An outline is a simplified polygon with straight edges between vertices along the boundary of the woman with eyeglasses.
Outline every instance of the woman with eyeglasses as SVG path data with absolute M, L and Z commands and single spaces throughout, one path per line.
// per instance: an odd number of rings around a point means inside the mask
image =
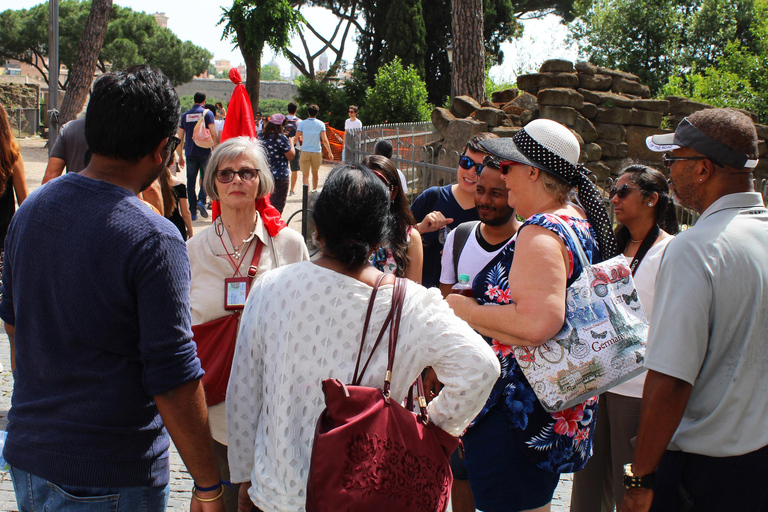
M 282 229 L 272 237 L 256 209 L 256 200 L 269 195 L 273 189 L 273 179 L 265 151 L 258 140 L 238 136 L 222 143 L 211 153 L 203 185 L 211 199 L 220 201 L 221 213 L 208 228 L 188 240 L 187 244 L 191 266 L 191 283 L 190 298 L 193 329 L 200 354 L 202 341 L 209 347 L 211 340 L 198 338 L 199 326 L 221 319 L 229 320 L 228 315 L 239 315 L 253 281 L 271 269 L 297 262 L 308 260 L 308 253 L 300 233 L 290 229 Z M 222 478 L 228 481 L 226 409 L 226 400 L 212 406 L 211 389 L 206 387 L 208 402 L 208 415 Z M 237 492 L 224 486 L 224 498 L 227 512 L 237 512 Z M 234 339 L 213 340 L 221 345 L 221 351 L 234 350 Z M 222 371 L 221 367 L 206 367 L 207 358 L 200 357 L 209 378 Z M 228 374 L 220 376 L 226 386 Z
M 421 284 L 423 257 L 423 250 L 420 236 L 412 236 L 415 220 L 411 212 L 394 163 L 386 157 L 375 155 L 365 157 L 362 163 L 374 172 L 388 188 L 390 195 L 391 230 L 387 241 L 380 246 L 370 257 L 371 263 L 379 270 L 386 273 L 394 274 L 399 277 L 405 277 Z
M 633 273 L 637 295 L 623 296 L 623 300 L 631 307 L 643 307 L 649 321 L 651 321 L 656 277 L 666 246 L 679 230 L 675 207 L 671 198 L 666 175 L 655 169 L 644 165 L 632 164 L 623 169 L 609 195 L 619 225 L 616 230 L 617 242 Z M 571 503 L 571 512 L 612 511 L 614 506 L 618 509 L 624 495 L 623 474 L 624 465 L 632 462 L 634 448 L 631 441 L 637 434 L 645 372 L 601 395 L 594 441 L 594 454 L 584 469 L 575 474 Z
M 446 298 L 456 314 L 485 337 L 500 359 L 502 373 L 484 407 L 464 435 L 465 463 L 476 506 L 485 512 L 547 511 L 561 474 L 580 470 L 589 459 L 597 404 L 596 397 L 557 413 L 548 413 L 541 405 L 521 369 L 513 347 L 539 347 L 558 333 L 564 325 L 566 310 L 566 290 L 581 274 L 583 267 L 576 253 L 578 243 L 593 264 L 618 253 L 613 232 L 599 192 L 579 164 L 580 144 L 569 129 L 552 120 L 538 119 L 529 123 L 513 137 L 482 141 L 481 146 L 498 160 L 508 192 L 508 204 L 526 220 L 518 230 L 516 240 L 506 246 L 475 278 L 472 298 L 451 294 Z M 522 353 L 529 363 L 535 362 L 536 350 Z M 573 189 L 578 190 L 579 205 L 569 202 Z M 576 234 L 574 239 L 564 223 Z
M 484 140 L 498 138 L 495 134 L 484 132 L 473 136 L 467 143 L 460 157 L 455 184 L 441 187 L 432 187 L 426 190 L 415 199 L 410 208 L 417 223 L 416 228 L 422 237 L 424 258 L 421 283 L 426 287 L 439 287 L 439 280 L 441 272 L 441 253 L 448 233 L 462 223 L 479 220 L 474 201 L 474 195 L 476 190 L 477 176 L 482 170 L 484 157 L 488 154 L 479 144 Z

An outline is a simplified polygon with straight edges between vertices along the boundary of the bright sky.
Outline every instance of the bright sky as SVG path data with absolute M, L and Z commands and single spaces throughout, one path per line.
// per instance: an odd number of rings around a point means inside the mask
M 190 40 L 197 45 L 205 48 L 214 54 L 214 59 L 227 59 L 235 66 L 243 63 L 242 55 L 230 42 L 221 40 L 223 25 L 218 25 L 222 12 L 222 6 L 231 6 L 231 0 L 202 2 L 185 0 L 115 0 L 116 4 L 147 13 L 163 12 L 169 18 L 168 26 L 181 40 Z M 491 72 L 494 79 L 512 81 L 519 71 L 527 72 L 536 70 L 543 61 L 549 58 L 564 58 L 572 60 L 576 59 L 576 51 L 563 43 L 567 30 L 556 17 L 551 16 L 540 20 L 526 21 L 524 36 L 521 40 L 501 45 L 505 55 L 505 64 L 493 68 Z M 326 37 L 330 37 L 338 20 L 326 10 L 321 8 L 305 8 L 301 11 L 315 29 Z M 353 27 L 345 47 L 344 57 L 351 65 L 356 54 L 355 32 Z M 17 0 L 12 4 L 15 9 L 28 8 L 41 3 L 40 0 Z M 306 35 L 311 52 L 318 50 L 322 45 L 307 29 Z M 290 64 L 283 56 L 277 56 L 283 76 L 289 74 Z M 299 38 L 295 36 L 291 50 L 303 57 L 304 53 Z M 262 60 L 265 65 L 274 57 L 271 50 L 267 50 Z M 329 64 L 333 62 L 335 55 L 328 51 Z

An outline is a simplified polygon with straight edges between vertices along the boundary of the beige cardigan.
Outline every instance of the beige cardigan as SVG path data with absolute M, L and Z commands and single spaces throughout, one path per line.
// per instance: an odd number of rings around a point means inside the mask
M 224 309 L 224 279 L 234 276 L 234 269 L 226 253 L 232 253 L 233 249 L 223 224 L 218 219 L 213 225 L 189 239 L 187 245 L 191 269 L 191 284 L 190 297 L 192 324 L 198 325 L 233 313 Z M 310 259 L 302 236 L 293 229 L 284 228 L 274 237 L 270 237 L 257 211 L 257 216 L 254 237 L 241 260 L 240 274 L 244 276 L 252 260 L 257 238 L 264 243 L 255 280 L 270 269 Z M 213 437 L 222 444 L 227 444 L 226 415 L 226 406 L 223 402 L 209 408 L 209 420 Z M 217 223 L 220 227 L 221 237 L 217 236 Z

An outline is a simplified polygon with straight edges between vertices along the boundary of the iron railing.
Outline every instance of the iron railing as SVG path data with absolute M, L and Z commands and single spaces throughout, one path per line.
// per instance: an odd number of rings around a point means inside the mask
M 38 133 L 40 122 L 40 113 L 39 109 L 29 108 L 6 108 L 9 123 L 17 138 L 28 136 L 32 136 Z

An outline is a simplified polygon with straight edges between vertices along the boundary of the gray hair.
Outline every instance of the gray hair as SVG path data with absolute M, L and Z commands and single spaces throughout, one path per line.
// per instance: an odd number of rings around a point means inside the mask
M 257 194 L 257 199 L 270 195 L 274 189 L 274 179 L 270 169 L 268 158 L 261 142 L 251 138 L 242 136 L 229 139 L 218 145 L 209 158 L 203 180 L 203 186 L 209 197 L 213 200 L 220 200 L 215 185 L 216 172 L 221 164 L 233 161 L 242 156 L 246 157 L 258 171 L 259 183 Z

